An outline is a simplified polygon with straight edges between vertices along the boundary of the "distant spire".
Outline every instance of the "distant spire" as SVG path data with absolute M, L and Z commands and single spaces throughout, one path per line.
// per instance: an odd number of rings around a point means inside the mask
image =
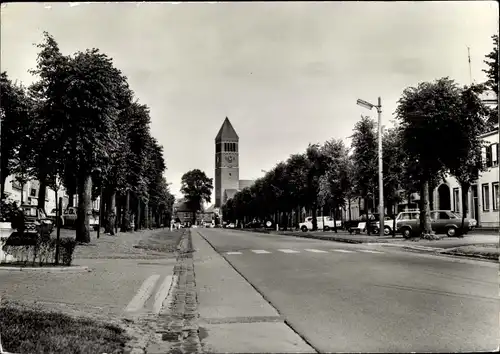
M 230 141 L 237 141 L 240 139 L 239 138 L 236 132 L 228 118 L 229 117 L 226 117 L 215 139 L 217 141 L 227 140 Z

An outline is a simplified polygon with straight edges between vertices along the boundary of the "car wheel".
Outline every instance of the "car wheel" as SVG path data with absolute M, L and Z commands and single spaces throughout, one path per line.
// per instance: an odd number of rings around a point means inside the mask
M 405 239 L 410 238 L 411 234 L 411 230 L 408 228 L 403 228 L 402 230 L 402 234 Z
M 309 231 L 308 230 L 306 226 L 302 226 L 301 229 L 301 231 L 305 232 Z
M 330 230 L 329 226 L 324 226 L 324 231 L 329 231 Z
M 446 231 L 446 235 L 449 237 L 455 237 L 457 232 L 456 233 L 456 228 L 452 227 L 448 227 Z
M 391 228 L 387 226 L 385 226 L 384 229 L 384 235 L 387 236 L 391 234 Z

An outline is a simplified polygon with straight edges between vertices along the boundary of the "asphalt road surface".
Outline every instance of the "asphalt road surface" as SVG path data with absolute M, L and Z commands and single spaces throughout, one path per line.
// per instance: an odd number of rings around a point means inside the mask
M 319 352 L 452 352 L 489 351 L 498 349 L 499 328 L 498 283 L 498 264 L 414 253 L 375 245 L 357 245 L 266 234 L 217 229 L 198 229 L 201 235 L 276 308 L 294 330 L 304 338 Z

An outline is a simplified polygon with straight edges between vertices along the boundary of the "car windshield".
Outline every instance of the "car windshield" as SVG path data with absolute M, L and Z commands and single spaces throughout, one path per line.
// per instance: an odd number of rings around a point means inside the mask
M 22 209 L 24 209 L 24 214 L 27 216 L 35 216 L 35 217 L 37 216 L 37 212 L 36 208 L 26 207 Z

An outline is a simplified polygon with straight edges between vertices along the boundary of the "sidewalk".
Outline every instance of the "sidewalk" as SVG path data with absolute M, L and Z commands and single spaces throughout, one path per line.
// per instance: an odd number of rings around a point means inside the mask
M 176 252 L 160 252 L 159 241 L 166 245 L 163 250 L 175 248 L 183 230 L 171 232 L 167 229 L 158 229 L 127 233 L 120 233 L 116 236 L 102 235 L 99 239 L 95 238 L 96 234 L 92 233 L 91 244 L 78 246 L 75 252 L 74 264 L 90 267 L 91 271 L 80 273 L 57 273 L 0 271 L 0 297 L 7 301 L 23 304 L 36 304 L 44 308 L 72 315 L 88 317 L 113 323 L 125 328 L 140 344 L 148 340 L 149 332 L 142 332 L 145 318 L 150 318 L 158 314 L 171 286 L 173 279 L 172 275 L 176 260 Z M 144 248 L 133 247 L 139 244 Z
M 191 233 L 195 252 L 193 256 L 195 267 L 198 303 L 200 339 L 205 352 L 256 353 L 286 352 L 303 353 L 313 353 L 316 351 L 308 345 L 289 327 L 285 324 L 284 320 L 274 308 L 220 255 L 213 249 L 209 242 L 205 239 L 194 229 Z

